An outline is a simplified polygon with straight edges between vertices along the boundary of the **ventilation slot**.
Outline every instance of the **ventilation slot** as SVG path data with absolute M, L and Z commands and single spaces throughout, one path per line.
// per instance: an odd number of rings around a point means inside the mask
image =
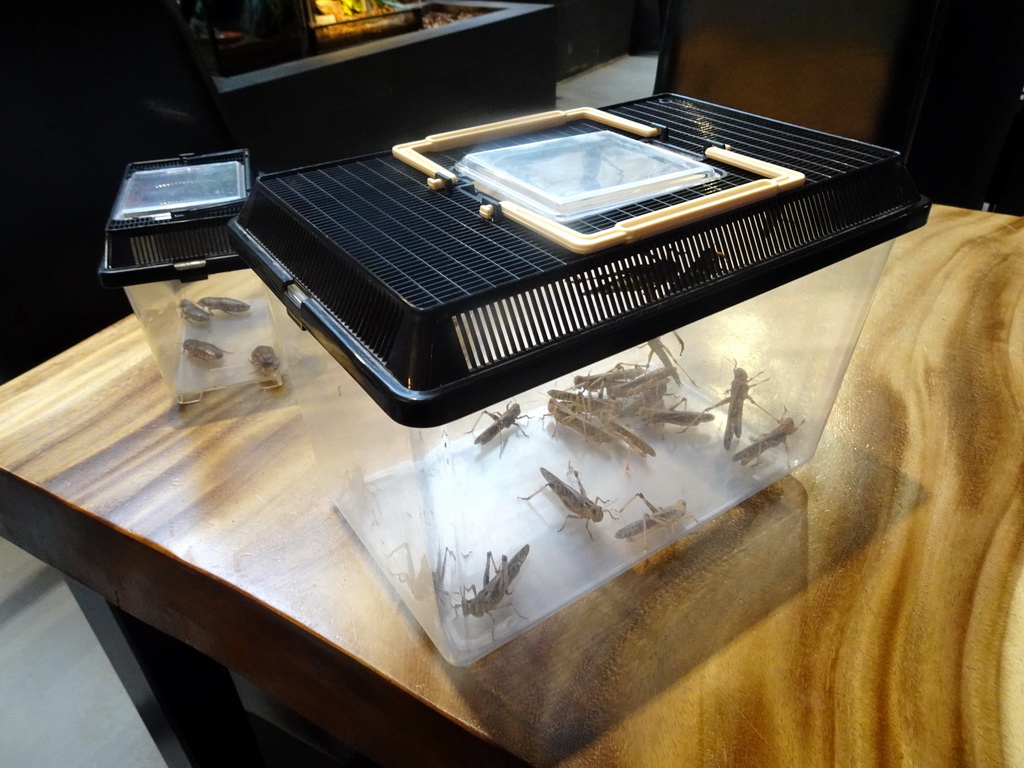
M 234 253 L 225 229 L 220 228 L 215 229 L 193 229 L 132 236 L 130 241 L 134 265 L 164 264 L 170 262 L 189 261 Z
M 382 362 L 386 363 L 393 347 L 402 319 L 402 313 L 390 295 L 372 282 L 349 262 L 338 257 L 334 250 L 267 194 L 252 198 L 253 205 L 247 218 L 260 222 L 261 244 L 270 254 L 286 249 L 295 259 L 290 263 L 291 275 L 304 291 Z M 335 307 L 345 308 L 344 318 L 334 311 Z

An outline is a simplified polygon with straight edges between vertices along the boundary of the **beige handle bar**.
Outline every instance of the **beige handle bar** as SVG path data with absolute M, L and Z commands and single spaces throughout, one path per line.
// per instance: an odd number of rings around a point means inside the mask
M 736 187 L 635 217 L 598 232 L 587 234 L 580 233 L 511 201 L 500 201 L 501 212 L 507 217 L 577 254 L 584 255 L 611 247 L 641 240 L 775 195 L 781 191 L 802 185 L 805 179 L 804 174 L 734 152 L 729 148 L 709 147 L 705 152 L 706 157 L 765 177 Z M 437 188 L 444 186 L 446 179 L 453 183 L 458 180 L 452 173 L 421 155 L 421 151 L 443 151 L 465 145 L 560 125 L 573 119 L 586 118 L 648 138 L 658 135 L 659 129 L 643 125 L 590 107 L 564 111 L 554 111 L 433 135 L 418 141 L 397 145 L 393 149 L 394 156 L 428 175 L 428 185 Z M 493 206 L 482 206 L 481 213 L 491 218 Z
M 394 156 L 431 177 L 449 179 L 453 182 L 458 180 L 451 172 L 423 156 L 421 152 L 436 152 L 519 134 L 555 127 L 576 119 L 587 119 L 646 138 L 654 137 L 660 133 L 659 129 L 639 123 L 593 108 L 577 108 L 565 111 L 557 110 L 431 135 L 421 140 L 395 145 L 392 150 Z

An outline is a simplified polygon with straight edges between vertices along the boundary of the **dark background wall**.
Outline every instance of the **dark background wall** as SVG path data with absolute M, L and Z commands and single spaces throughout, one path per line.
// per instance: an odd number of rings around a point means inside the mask
M 1018 0 L 947 0 L 945 19 L 937 44 L 934 67 L 923 96 L 920 117 L 909 149 L 908 169 L 922 191 L 940 203 L 976 209 L 986 205 L 989 209 L 1024 216 L 1024 126 L 1021 97 L 1024 86 L 1024 4 Z
M 558 81 L 629 52 L 636 0 L 550 0 L 554 7 L 555 53 L 555 73 Z
M 559 80 L 626 53 L 629 46 L 634 7 L 634 0 L 555 0 L 556 26 L 556 69 Z
M 1024 82 L 1024 4 L 1016 0 L 834 0 L 828 3 L 795 0 L 766 4 L 751 0 L 670 0 L 655 90 L 670 91 L 901 150 L 917 186 L 935 202 L 1021 214 L 1024 130 L 1020 97 Z
M 0 33 L 0 154 L 4 176 L 0 191 L 0 262 L 2 269 L 3 332 L 0 336 L 0 378 L 11 378 L 131 312 L 122 290 L 101 289 L 96 275 L 103 249 L 105 224 L 128 162 L 232 148 L 232 140 L 189 48 L 184 43 L 175 9 L 163 0 L 104 0 L 98 3 L 70 3 L 54 14 L 42 12 L 36 3 L 6 3 Z
M 391 149 L 394 144 L 422 138 L 426 135 L 552 109 L 555 104 L 554 11 L 546 4 L 484 2 L 466 3 L 492 9 L 489 13 L 460 23 L 379 40 L 229 78 L 215 78 L 229 124 L 259 170 L 276 170 Z

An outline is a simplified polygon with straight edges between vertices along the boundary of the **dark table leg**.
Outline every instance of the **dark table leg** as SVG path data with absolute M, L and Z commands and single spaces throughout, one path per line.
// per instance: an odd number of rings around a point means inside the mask
M 68 578 L 69 587 L 155 741 L 169 768 L 263 768 L 265 764 L 230 674 L 226 668 L 189 646 L 153 628 L 116 607 L 88 588 Z

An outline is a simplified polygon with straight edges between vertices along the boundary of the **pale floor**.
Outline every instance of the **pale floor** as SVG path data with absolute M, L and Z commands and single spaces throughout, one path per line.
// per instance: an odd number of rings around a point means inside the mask
M 60 574 L 0 538 L 0 768 L 164 768 L 165 763 Z M 557 109 L 567 109 L 579 106 L 601 107 L 652 95 L 657 60 L 655 55 L 620 58 L 557 84 Z

